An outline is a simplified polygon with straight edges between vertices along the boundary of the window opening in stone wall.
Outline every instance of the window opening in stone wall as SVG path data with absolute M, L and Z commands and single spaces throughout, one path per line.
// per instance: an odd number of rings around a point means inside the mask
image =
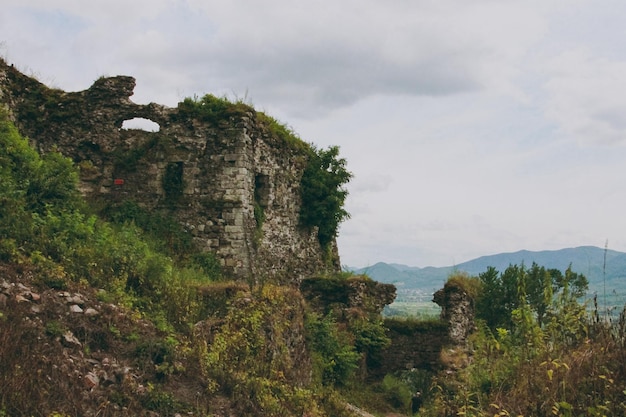
M 265 209 L 269 203 L 269 179 L 268 175 L 258 174 L 255 177 L 254 202 L 254 216 L 257 227 L 254 238 L 255 243 L 258 244 L 262 237 L 262 228 L 265 217 Z
M 160 125 L 152 120 L 144 118 L 134 118 L 126 120 L 122 123 L 122 129 L 127 130 L 141 130 L 149 132 L 160 132 Z
M 162 180 L 162 186 L 168 203 L 175 203 L 183 196 L 185 186 L 184 179 L 184 162 L 172 162 L 167 165 Z
M 255 202 L 259 204 L 260 206 L 266 208 L 269 204 L 269 176 L 262 174 L 257 174 L 255 177 L 255 193 L 254 191 Z

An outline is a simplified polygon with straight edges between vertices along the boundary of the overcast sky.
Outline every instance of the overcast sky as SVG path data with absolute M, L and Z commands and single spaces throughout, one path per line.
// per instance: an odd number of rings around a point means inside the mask
M 521 250 L 549 250 L 588 245 L 626 251 L 626 4 L 623 0 L 264 0 L 3 0 L 0 9 L 0 54 L 9 62 L 48 85 L 70 91 L 86 90 L 99 76 L 132 75 L 138 80 L 133 100 L 138 103 L 154 102 L 174 106 L 185 97 L 209 93 L 243 99 L 292 127 L 305 140 L 323 147 L 338 145 L 354 175 L 346 207 L 353 217 L 342 225 L 338 242 L 343 265 L 363 267 L 382 261 L 418 266 L 450 266 L 484 255 Z

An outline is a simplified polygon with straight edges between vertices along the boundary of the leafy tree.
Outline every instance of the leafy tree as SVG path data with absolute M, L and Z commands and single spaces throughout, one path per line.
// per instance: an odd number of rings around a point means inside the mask
M 588 281 L 584 275 L 573 272 L 570 267 L 563 273 L 556 269 L 548 269 L 533 262 L 531 268 L 526 268 L 522 265 L 511 265 L 500 275 L 495 268 L 490 267 L 483 273 L 479 274 L 479 279 L 481 283 L 481 290 L 476 303 L 477 318 L 484 320 L 491 330 L 498 328 L 513 329 L 512 313 L 526 307 L 535 315 L 539 324 L 543 326 L 548 322 L 550 312 L 556 297 L 561 298 L 566 297 L 568 302 L 575 301 L 584 295 L 588 288 Z
M 481 283 L 481 291 L 476 302 L 476 312 L 477 316 L 485 321 L 489 328 L 494 329 L 498 327 L 502 327 L 501 319 L 506 315 L 504 304 L 504 296 L 500 279 L 499 278 L 499 272 L 493 267 L 488 267 L 487 271 L 479 274 L 479 279 Z
M 348 192 L 343 186 L 352 178 L 352 174 L 346 168 L 346 160 L 339 157 L 339 149 L 336 145 L 326 150 L 318 150 L 313 147 L 301 181 L 301 191 L 302 205 L 300 215 L 301 224 L 306 227 L 318 227 L 318 238 L 321 245 L 325 247 L 336 237 L 339 225 L 343 221 L 349 218 L 349 213 L 343 208 Z
M 562 274 L 558 269 L 548 269 L 533 262 L 532 266 L 527 271 L 526 294 L 528 303 L 532 306 L 537 315 L 537 319 L 540 324 L 544 323 L 545 317 L 551 305 L 555 288 L 553 284 Z
M 486 272 L 479 274 L 479 279 L 481 283 L 481 291 L 478 296 L 476 304 L 476 310 L 477 318 L 485 320 L 488 326 L 493 330 L 499 327 L 509 329 L 512 327 L 512 312 L 519 306 L 517 288 L 521 272 L 523 268 L 516 265 L 510 265 L 501 275 L 495 268 L 489 267 Z

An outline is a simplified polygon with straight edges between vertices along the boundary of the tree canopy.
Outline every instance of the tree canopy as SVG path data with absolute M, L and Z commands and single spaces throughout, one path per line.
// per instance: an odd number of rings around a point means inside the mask
M 327 246 L 337 234 L 339 224 L 349 218 L 349 213 L 343 208 L 348 192 L 344 187 L 352 177 L 352 173 L 346 169 L 347 161 L 343 158 L 339 158 L 339 149 L 336 145 L 325 150 L 312 147 L 308 162 L 301 181 L 301 190 L 302 206 L 300 214 L 301 224 L 306 227 L 318 227 L 318 239 L 323 247 Z

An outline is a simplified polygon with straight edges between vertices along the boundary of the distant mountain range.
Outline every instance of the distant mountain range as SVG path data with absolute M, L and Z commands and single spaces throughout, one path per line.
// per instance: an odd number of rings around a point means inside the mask
M 456 271 L 464 271 L 471 275 L 477 275 L 487 270 L 490 265 L 502 272 L 511 264 L 523 264 L 530 267 L 534 262 L 547 268 L 554 268 L 564 271 L 571 265 L 574 272 L 581 273 L 587 277 L 590 283 L 589 293 L 602 293 L 606 285 L 607 292 L 615 290 L 626 294 L 626 253 L 589 246 L 550 251 L 522 251 L 485 256 L 453 266 L 443 267 L 414 267 L 398 264 L 389 264 L 382 262 L 363 268 L 349 268 L 353 272 L 366 274 L 379 282 L 394 284 L 400 290 L 420 290 L 427 293 L 431 293 L 442 287 L 449 275 Z

